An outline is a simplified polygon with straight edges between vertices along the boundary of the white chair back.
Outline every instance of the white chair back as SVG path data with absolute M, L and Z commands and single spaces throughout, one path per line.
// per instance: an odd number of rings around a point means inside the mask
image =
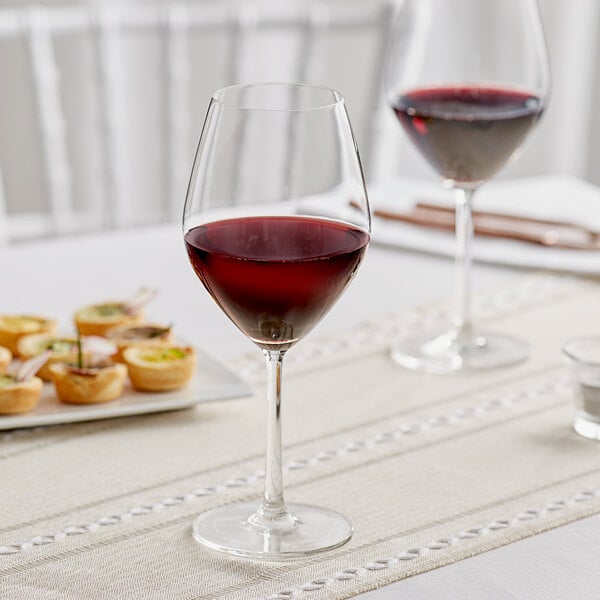
M 31 99 L 35 138 L 21 161 L 0 173 L 0 237 L 7 241 L 179 220 L 195 146 L 210 90 L 235 82 L 274 79 L 323 83 L 337 49 L 328 44 L 333 33 L 353 48 L 355 40 L 366 34 L 371 45 L 368 64 L 351 69 L 353 77 L 360 78 L 357 108 L 350 107 L 365 159 L 369 157 L 373 143 L 371 115 L 380 103 L 380 68 L 384 54 L 390 9 L 386 4 L 373 6 L 332 6 L 310 2 L 307 6 L 200 4 L 171 3 L 166 5 L 93 5 L 0 7 L 0 42 L 24 43 L 31 98 L 24 98 L 20 118 L 27 119 L 26 106 Z M 10 202 L 9 194 L 30 196 L 23 191 L 35 176 L 43 182 L 40 197 Z M 131 123 L 142 116 L 144 125 L 133 132 Z M 70 57 L 64 58 L 66 44 L 71 44 Z M 218 73 L 214 73 L 214 63 L 219 62 Z

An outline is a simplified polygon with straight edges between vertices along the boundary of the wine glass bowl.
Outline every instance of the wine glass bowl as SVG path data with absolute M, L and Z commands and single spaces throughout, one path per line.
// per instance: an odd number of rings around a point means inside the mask
M 422 88 L 406 92 L 394 99 L 393 108 L 399 121 L 413 143 L 441 177 L 456 186 L 475 187 L 493 176 L 500 170 L 523 141 L 543 110 L 543 101 L 532 93 L 506 87 L 496 87 L 471 84 L 458 86 Z
M 402 127 L 416 148 L 442 179 L 445 186 L 453 190 L 456 206 L 455 290 L 453 318 L 447 329 L 403 341 L 392 350 L 392 358 L 408 368 L 444 372 L 467 368 L 487 368 L 509 365 L 523 360 L 529 353 L 528 343 L 505 335 L 483 333 L 474 327 L 470 313 L 470 274 L 473 227 L 471 211 L 474 192 L 512 159 L 542 114 L 548 101 L 550 82 L 546 48 L 536 0 L 405 0 L 396 16 L 386 69 L 386 91 L 388 101 Z
M 368 237 L 366 231 L 334 221 L 293 215 L 229 218 L 193 228 L 185 236 L 189 257 L 195 271 L 222 309 L 244 334 L 263 350 L 287 350 L 310 331 L 333 305 L 355 273 L 363 254 Z
M 263 351 L 267 366 L 268 419 L 264 494 L 261 501 L 230 505 L 202 513 L 192 526 L 195 539 L 211 548 L 239 556 L 275 560 L 297 558 L 337 547 L 349 540 L 353 528 L 346 518 L 329 509 L 298 504 L 288 505 L 284 502 L 281 433 L 281 382 L 283 359 L 287 351 L 311 331 L 335 303 L 355 275 L 369 242 L 370 216 L 362 169 L 342 96 L 333 89 L 298 84 L 271 83 L 233 86 L 217 91 L 211 98 L 192 171 L 184 212 L 183 231 L 188 256 L 195 273 L 220 308 L 247 338 Z

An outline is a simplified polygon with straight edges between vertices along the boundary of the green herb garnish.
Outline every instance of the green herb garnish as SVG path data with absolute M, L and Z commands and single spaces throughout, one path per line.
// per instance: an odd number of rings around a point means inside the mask
M 9 375 L 1 375 L 0 378 L 0 388 L 2 388 L 11 385 L 15 383 L 15 378 Z
M 110 317 L 120 315 L 125 312 L 122 305 L 118 304 L 105 304 L 101 305 L 96 305 L 94 308 L 98 315 L 102 317 Z
M 184 359 L 188 356 L 188 352 L 179 348 L 162 348 L 156 349 L 148 349 L 140 352 L 139 357 L 143 360 L 149 362 L 160 362 Z

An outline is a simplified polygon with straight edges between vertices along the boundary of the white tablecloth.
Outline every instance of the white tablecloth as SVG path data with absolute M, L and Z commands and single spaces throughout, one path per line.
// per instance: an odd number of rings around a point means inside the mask
M 253 346 L 229 323 L 202 288 L 188 264 L 179 230 L 171 226 L 160 227 L 41 242 L 5 249 L 0 256 L 0 271 L 3 275 L 2 313 L 42 313 L 57 316 L 63 324 L 69 323 L 74 307 L 98 300 L 127 297 L 142 285 L 157 286 L 162 292 L 149 311 L 154 321 L 174 321 L 177 331 L 225 363 L 228 357 L 253 350 Z M 600 554 L 599 517 L 594 517 L 471 559 L 365 594 L 364 598 L 489 598 L 597 598 L 600 581 L 595 569 L 590 569 Z M 398 308 L 449 296 L 452 283 L 451 262 L 447 259 L 374 246 L 370 250 L 358 276 L 346 294 L 317 330 L 317 335 L 346 329 L 351 325 Z M 527 276 L 526 272 L 499 266 L 477 266 L 473 273 L 475 289 L 501 286 L 512 279 Z

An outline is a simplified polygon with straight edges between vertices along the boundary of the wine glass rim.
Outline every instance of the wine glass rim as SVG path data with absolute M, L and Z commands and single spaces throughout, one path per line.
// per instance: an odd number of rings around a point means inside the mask
M 244 84 L 236 84 L 225 86 L 214 91 L 211 96 L 211 101 L 226 108 L 233 108 L 241 110 L 265 111 L 274 112 L 305 112 L 332 108 L 338 105 L 344 105 L 344 100 L 343 95 L 337 90 L 330 87 L 319 85 L 294 82 L 282 82 L 275 81 L 271 82 L 260 82 Z M 286 107 L 274 107 L 245 105 L 241 103 L 233 101 L 229 102 L 224 100 L 224 96 L 229 92 L 246 88 L 255 89 L 262 87 L 301 88 L 317 90 L 330 93 L 332 97 L 331 102 L 315 102 L 315 104 L 305 107 L 292 108 Z

